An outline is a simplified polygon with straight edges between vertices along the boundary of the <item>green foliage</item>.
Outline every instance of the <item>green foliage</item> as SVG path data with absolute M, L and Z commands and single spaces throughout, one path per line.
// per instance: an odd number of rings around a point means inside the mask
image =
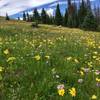
M 6 20 L 10 20 L 10 19 L 7 13 L 6 14 Z
M 28 11 L 26 15 L 27 17 L 27 21 L 29 22 L 30 21 L 30 17 Z
M 63 20 L 63 25 L 66 26 L 67 26 L 68 18 L 68 9 L 66 9 L 65 14 Z
M 87 15 L 87 11 L 88 9 L 86 4 L 84 0 L 82 0 L 82 2 L 79 9 L 78 14 L 79 23 L 79 27 L 81 27 L 82 24 L 86 15 Z
M 43 7 L 41 14 L 41 20 L 43 24 L 47 24 L 48 20 L 48 16 L 49 17 L 46 12 L 44 8 Z
M 36 22 L 33 22 L 31 26 L 34 28 L 38 28 L 38 21 L 34 21 Z
M 91 10 L 91 7 L 90 0 L 84 1 L 86 0 L 82 0 L 82 3 L 81 1 L 79 9 L 77 9 L 77 5 L 74 1 L 74 3 L 71 2 L 71 0 L 68 0 L 68 6 L 65 11 L 65 13 L 63 16 L 61 13 L 59 4 L 57 4 L 56 8 L 55 15 L 48 15 L 45 9 L 43 8 L 41 13 L 40 15 L 36 7 L 34 10 L 33 15 L 25 14 L 25 12 L 23 12 L 23 20 L 25 21 L 36 22 L 46 24 L 55 25 L 59 26 L 60 25 L 67 27 L 74 28 L 82 28 L 84 27 L 86 29 L 85 27 L 88 27 L 86 26 L 85 25 L 87 19 L 86 16 L 88 17 L 87 13 L 89 12 L 87 11 Z M 98 23 L 99 24 L 100 17 L 98 16 L 100 15 L 99 12 L 100 12 L 98 7 L 98 9 L 97 9 L 96 7 L 95 12 L 95 16 Z M 94 27 L 93 29 L 94 31 L 96 26 L 97 26 L 94 20 L 94 17 L 92 22 L 91 20 L 91 24 L 93 21 L 94 23 L 93 22 L 94 26 L 92 25 L 90 25 L 90 27 Z M 92 28 L 87 28 L 90 29 Z
M 40 21 L 40 16 L 37 10 L 37 8 L 35 8 L 33 14 L 33 21 Z
M 74 4 L 72 5 L 73 9 L 72 11 L 69 15 L 68 13 L 68 17 L 67 26 L 73 28 L 74 27 L 78 27 L 78 22 L 77 9 L 76 4 Z
M 18 17 L 18 20 L 20 20 L 20 17 Z
M 24 13 L 23 11 L 23 21 L 26 21 L 27 20 L 26 15 L 25 11 Z
M 60 11 L 59 4 L 57 4 L 55 15 L 55 24 L 58 25 L 62 25 L 63 19 Z
M 97 96 L 97 100 L 99 100 L 100 96 L 100 87 L 96 87 L 96 77 L 100 78 L 100 76 L 95 74 L 98 74 L 100 70 L 100 32 L 94 32 L 88 31 L 88 32 L 77 29 L 73 29 L 62 27 L 57 27 L 49 25 L 40 25 L 39 29 L 30 27 L 32 23 L 20 21 L 9 21 L 1 20 L 0 18 L 0 100 L 74 100 L 91 100 L 92 95 L 96 95 Z M 57 87 L 61 84 L 65 85 L 64 86 L 65 92 L 64 96 L 59 96 Z M 72 97 L 69 92 L 69 89 L 73 87 L 75 87 L 76 91 L 76 96 Z M 79 79 L 83 79 L 83 82 L 81 83 L 78 82 Z M 81 75 L 80 71 L 82 71 L 84 75 Z M 15 60 L 10 58 L 12 57 L 15 57 Z M 85 69 L 84 68 L 90 68 L 88 69 L 83 70 Z M 37 57 L 39 59 L 36 59 L 36 55 Z M 7 62 L 9 58 L 9 62 Z
M 87 2 L 83 0 L 82 1 L 80 4 L 80 6 L 78 10 L 77 8 L 77 4 L 75 2 L 73 3 L 72 4 L 70 0 L 68 0 L 68 8 L 66 8 L 64 16 L 61 14 L 60 8 L 59 4 L 57 4 L 55 14 L 55 16 L 51 15 L 51 16 L 47 14 L 46 10 L 43 8 L 41 13 L 40 15 L 36 7 L 34 10 L 33 15 L 25 14 L 25 11 L 23 14 L 23 20 L 26 21 L 37 22 L 38 20 L 38 23 L 49 24 L 53 25 L 54 24 L 58 26 L 61 25 L 66 27 L 75 28 L 80 28 L 84 27 L 84 28 L 88 26 L 85 26 L 85 23 L 87 22 L 83 22 L 87 19 L 86 17 L 89 10 L 91 10 L 91 7 L 90 0 L 87 0 Z M 99 24 L 99 18 L 100 20 L 99 15 L 99 9 L 95 9 L 98 10 L 94 12 L 97 12 L 96 15 L 98 14 L 98 16 L 96 16 L 96 21 L 97 19 Z M 92 27 L 97 27 L 96 26 L 96 23 L 93 23 L 95 24 L 95 26 Z M 91 22 L 96 22 L 94 20 Z M 91 28 L 92 26 L 92 25 L 90 26 Z M 89 27 L 88 29 L 90 29 Z M 95 30 L 94 28 L 93 30 Z
M 98 25 L 96 20 L 92 12 L 92 11 L 89 10 L 86 17 L 85 17 L 84 21 L 82 25 L 82 28 L 86 30 L 92 30 L 93 31 L 97 29 Z

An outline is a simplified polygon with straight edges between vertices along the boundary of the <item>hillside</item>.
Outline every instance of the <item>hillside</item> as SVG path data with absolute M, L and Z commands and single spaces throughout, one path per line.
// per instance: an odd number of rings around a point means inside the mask
M 100 32 L 84 31 L 79 29 L 71 28 L 67 28 L 59 26 L 45 25 L 41 24 L 40 23 L 39 28 L 33 28 L 31 27 L 31 23 L 20 21 L 8 21 L 2 20 L 4 19 L 0 17 L 0 100 L 90 100 L 94 98 L 95 99 L 100 100 L 100 92 L 99 94 L 100 88 Z

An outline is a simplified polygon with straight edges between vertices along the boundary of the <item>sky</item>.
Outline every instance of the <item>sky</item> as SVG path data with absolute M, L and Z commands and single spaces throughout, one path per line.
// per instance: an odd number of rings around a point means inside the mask
M 57 1 L 55 0 L 0 0 L 0 14 L 1 16 L 5 16 L 6 12 L 7 13 L 10 15 L 16 14 L 17 13 L 21 11 L 23 11 L 28 8 L 35 7 L 45 4 L 50 3 L 54 1 Z
M 0 16 L 5 16 L 7 12 L 9 16 L 13 15 L 22 11 L 26 11 L 24 10 L 28 9 L 40 6 L 46 4 L 51 3 L 55 1 L 61 1 L 59 3 L 63 3 L 65 2 L 61 2 L 64 0 L 0 0 Z M 52 6 L 56 6 L 56 3 L 51 4 L 49 7 L 51 7 L 48 11 L 48 13 L 53 13 L 54 8 L 53 10 L 52 8 L 51 10 Z M 90 0 L 93 1 L 99 2 L 99 3 L 96 3 L 100 5 L 100 2 L 100 0 Z M 67 0 L 65 0 L 66 3 Z

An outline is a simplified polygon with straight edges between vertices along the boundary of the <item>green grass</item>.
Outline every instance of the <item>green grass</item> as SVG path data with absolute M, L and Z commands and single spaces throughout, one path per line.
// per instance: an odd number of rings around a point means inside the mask
M 31 27 L 31 23 L 20 21 L 6 21 L 1 18 L 0 21 L 0 64 L 2 71 L 0 71 L 0 100 L 91 100 L 92 95 L 96 95 L 97 96 L 97 100 L 100 100 L 100 87 L 95 86 L 97 83 L 100 85 L 100 71 L 98 76 L 95 74 L 96 70 L 100 70 L 100 32 L 84 31 L 83 31 L 79 29 L 73 29 L 61 27 L 44 25 L 39 25 L 39 28 L 33 28 Z M 65 92 L 64 96 L 60 96 L 58 93 L 57 86 L 61 84 L 64 84 L 65 88 L 64 87 Z M 72 88 L 73 86 L 76 90 L 76 96 L 72 97 L 68 90 Z M 83 83 L 78 83 L 78 79 L 83 79 Z M 34 58 L 38 55 L 41 58 L 38 60 Z M 83 70 L 87 68 L 90 70 L 87 73 L 85 70 Z M 5 50 L 9 52 L 6 54 L 4 53 Z M 96 80 L 96 78 L 99 78 L 98 82 Z M 81 74 L 82 71 L 84 75 Z

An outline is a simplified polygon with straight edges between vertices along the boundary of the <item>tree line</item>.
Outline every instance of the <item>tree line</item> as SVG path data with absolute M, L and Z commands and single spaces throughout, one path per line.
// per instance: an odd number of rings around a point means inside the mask
M 81 28 L 87 30 L 97 30 L 97 29 L 100 24 L 100 7 L 94 7 L 94 11 L 91 7 L 90 0 L 82 0 L 82 3 L 81 1 L 78 8 L 77 5 L 74 1 L 74 3 L 71 2 L 71 0 L 67 0 L 68 4 L 68 6 L 65 10 L 65 14 L 63 16 L 61 13 L 59 4 L 57 4 L 55 14 L 53 15 L 48 15 L 45 9 L 43 8 L 40 14 L 37 9 L 37 8 L 34 9 L 33 14 L 29 14 L 28 12 L 23 12 L 23 20 L 25 21 L 32 22 L 36 22 L 44 24 L 59 25 L 57 26 L 61 25 L 66 27 L 75 28 Z M 20 20 L 20 18 L 17 19 Z M 7 16 L 8 18 L 8 15 Z

